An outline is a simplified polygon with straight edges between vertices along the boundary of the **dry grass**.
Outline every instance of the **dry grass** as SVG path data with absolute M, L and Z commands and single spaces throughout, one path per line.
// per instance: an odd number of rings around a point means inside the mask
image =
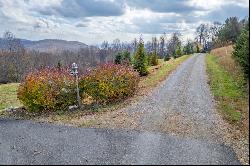
M 233 45 L 230 45 L 225 47 L 215 49 L 211 51 L 211 55 L 207 57 L 208 66 L 208 70 L 213 88 L 212 90 L 215 96 L 219 96 L 217 99 L 220 105 L 222 105 L 221 109 L 231 114 L 232 115 L 236 115 L 233 113 L 240 113 L 241 115 L 240 119 L 239 119 L 237 124 L 240 129 L 248 135 L 249 129 L 249 104 L 248 106 L 249 98 L 248 88 L 249 86 L 245 79 L 244 81 L 243 73 L 232 57 Z
M 211 54 L 216 56 L 217 58 L 218 56 L 218 61 L 221 65 L 227 71 L 231 74 L 233 75 L 234 79 L 236 79 L 238 81 L 242 81 L 243 73 L 240 69 L 241 68 L 237 65 L 232 57 L 232 53 L 234 49 L 233 47 L 234 47 L 233 45 L 229 45 L 229 46 L 218 48 L 215 49 L 210 52 Z
M 233 51 L 233 45 L 231 45 L 224 47 L 215 49 L 210 52 L 213 55 L 217 56 L 219 58 L 220 62 L 223 66 L 224 67 L 229 71 L 234 71 L 235 67 L 236 69 L 237 67 L 234 62 L 234 61 L 231 56 Z
M 11 108 L 11 107 L 13 108 L 21 106 L 21 103 L 18 101 L 16 93 L 17 93 L 17 89 L 19 84 L 17 83 L 11 83 L 9 84 L 1 84 L 0 87 L 0 110 L 6 109 L 7 108 Z
M 171 58 L 169 61 L 165 61 L 162 59 L 159 60 L 159 65 L 150 67 L 149 70 L 150 73 L 149 74 L 147 77 L 142 77 L 142 78 L 139 84 L 140 88 L 142 89 L 144 88 L 149 89 L 158 85 L 161 81 L 165 80 L 168 75 L 181 63 L 189 57 L 191 56 L 189 55 L 185 55 L 183 56 L 175 59 Z

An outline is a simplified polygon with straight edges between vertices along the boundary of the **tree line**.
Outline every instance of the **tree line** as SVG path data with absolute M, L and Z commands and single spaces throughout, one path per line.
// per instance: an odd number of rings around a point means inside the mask
M 209 51 L 213 48 L 216 48 L 224 46 L 230 44 L 235 44 L 237 40 L 237 39 L 240 35 L 248 20 L 248 18 L 243 19 L 241 20 L 236 17 L 230 17 L 226 19 L 224 23 L 218 22 L 209 23 L 205 24 L 203 23 L 199 25 L 196 29 L 196 33 L 195 40 L 198 43 L 202 46 L 202 51 Z
M 215 22 L 211 24 L 203 24 L 199 25 L 196 29 L 196 35 L 195 39 L 201 46 L 202 44 L 202 51 L 204 52 L 209 51 L 214 48 L 221 47 L 232 44 L 233 46 L 234 44 L 234 50 L 232 56 L 241 68 L 244 73 L 246 79 L 249 79 L 249 18 L 245 18 L 241 20 L 236 17 L 228 17 L 223 24 L 218 22 Z
M 132 42 L 122 42 L 118 39 L 115 39 L 111 44 L 107 41 L 103 41 L 100 47 L 90 46 L 82 48 L 77 51 L 65 50 L 61 51 L 47 52 L 41 52 L 34 50 L 26 49 L 22 44 L 20 39 L 16 38 L 14 34 L 10 31 L 6 31 L 3 35 L 0 51 L 0 83 L 16 82 L 20 82 L 24 77 L 28 73 L 32 71 L 41 69 L 48 66 L 51 67 L 55 67 L 70 66 L 74 62 L 78 63 L 80 67 L 79 71 L 82 72 L 88 68 L 96 67 L 99 63 L 114 62 L 115 64 L 117 53 L 127 51 L 130 58 L 135 54 L 142 38 L 138 39 L 135 38 Z M 145 48 L 146 53 L 151 60 L 153 65 L 157 65 L 157 58 L 163 58 L 168 59 L 172 57 L 176 58 L 184 54 L 188 54 L 194 52 L 196 44 L 190 40 L 187 43 L 187 45 L 183 45 L 180 38 L 181 34 L 179 33 L 173 33 L 169 40 L 167 40 L 166 35 L 165 33 L 158 39 L 154 36 L 151 41 L 143 42 L 143 48 Z
M 232 43 L 236 43 L 247 22 L 247 19 L 240 20 L 236 17 L 231 17 L 226 19 L 224 23 L 214 22 L 211 24 L 201 24 L 196 29 L 196 35 L 194 40 L 189 39 L 184 43 L 181 39 L 181 35 L 178 31 L 172 34 L 168 40 L 165 33 L 158 38 L 156 37 L 152 37 L 151 41 L 143 42 L 141 37 L 130 42 L 122 42 L 118 39 L 113 40 L 113 42 L 103 41 L 100 47 L 90 46 L 82 48 L 77 51 L 68 50 L 49 52 L 41 52 L 34 50 L 26 49 L 21 43 L 20 39 L 16 38 L 14 34 L 8 31 L 4 32 L 0 52 L 0 83 L 16 82 L 20 82 L 25 75 L 30 72 L 47 66 L 52 67 L 70 66 L 73 62 L 77 62 L 81 66 L 79 70 L 82 72 L 88 68 L 92 68 L 98 65 L 96 64 L 109 62 L 120 63 L 121 59 L 125 55 L 125 59 L 131 61 L 141 43 L 143 43 L 143 48 L 147 58 L 148 65 L 157 65 L 157 58 L 163 58 L 168 61 L 171 57 L 176 58 L 185 54 L 190 54 L 196 52 L 203 52 L 211 50 L 213 48 L 220 47 Z

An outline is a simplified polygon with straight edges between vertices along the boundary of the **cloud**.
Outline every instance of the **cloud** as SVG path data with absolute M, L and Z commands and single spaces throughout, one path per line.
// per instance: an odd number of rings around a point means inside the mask
M 57 15 L 70 18 L 81 18 L 85 17 L 104 16 L 119 16 L 123 14 L 124 12 L 124 4 L 120 1 L 100 0 L 63 0 L 59 6 L 50 7 L 46 8 L 42 8 L 39 12 L 44 15 Z
M 218 9 L 212 11 L 206 15 L 202 16 L 201 19 L 209 21 L 217 21 L 224 22 L 225 19 L 229 17 L 237 16 L 240 19 L 242 19 L 248 16 L 249 16 L 249 8 L 248 8 L 238 5 L 237 5 L 226 4 L 219 8 L 216 8 Z
M 130 7 L 140 9 L 148 9 L 154 12 L 169 13 L 189 13 L 196 10 L 200 10 L 202 9 L 191 5 L 190 5 L 189 1 L 185 0 L 174 0 L 176 1 L 170 0 L 153 0 L 155 1 L 149 0 L 128 0 L 127 3 Z
M 169 37 L 173 32 L 180 31 L 184 37 L 191 37 L 195 29 L 199 24 L 217 21 L 223 22 L 227 17 L 234 16 L 241 18 L 248 16 L 249 4 L 248 0 L 209 0 L 209 2 L 202 0 L 178 0 L 174 1 L 170 0 L 69 0 L 0 0 L 0 33 L 6 30 L 12 31 L 17 37 L 35 40 L 47 38 L 54 38 L 70 40 L 76 40 L 84 42 L 88 44 L 95 44 L 100 43 L 104 40 L 111 41 L 116 38 L 129 41 L 143 33 L 144 38 L 150 40 L 152 36 L 159 36 L 165 31 Z
M 86 27 L 89 26 L 84 23 L 79 23 L 75 25 L 77 26 L 75 27 Z

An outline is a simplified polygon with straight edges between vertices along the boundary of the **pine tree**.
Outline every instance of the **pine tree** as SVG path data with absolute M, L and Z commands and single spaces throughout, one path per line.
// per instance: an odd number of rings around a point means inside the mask
M 115 64 L 122 64 L 126 65 L 130 64 L 131 60 L 130 54 L 129 51 L 125 50 L 126 51 L 118 52 L 115 56 Z
M 152 56 L 151 61 L 151 65 L 154 66 L 158 65 L 158 58 L 156 50 L 154 50 Z
M 115 55 L 115 64 L 121 64 L 122 62 L 122 58 L 123 60 L 122 55 L 122 54 L 123 53 L 119 52 Z
M 133 64 L 134 68 L 138 71 L 141 76 L 144 76 L 148 74 L 147 63 L 148 65 L 147 59 L 147 55 L 145 51 L 144 44 L 142 40 L 140 40 L 140 41 L 135 54 L 134 56 L 134 60 Z
M 249 78 L 249 19 L 246 25 L 245 25 L 244 29 L 237 40 L 237 41 L 233 54 L 234 59 L 236 60 L 243 70 L 246 78 Z
M 164 61 L 166 61 L 170 60 L 170 55 L 167 53 L 164 57 Z
M 175 58 L 182 56 L 182 50 L 180 46 L 179 45 L 175 51 Z
M 196 48 L 196 53 L 200 53 L 200 49 L 197 43 Z
M 123 58 L 123 64 L 130 64 L 131 63 L 131 59 L 130 52 L 126 50 L 122 52 Z
M 153 55 L 152 52 L 149 52 L 147 57 L 148 65 L 149 66 L 151 66 L 152 58 Z

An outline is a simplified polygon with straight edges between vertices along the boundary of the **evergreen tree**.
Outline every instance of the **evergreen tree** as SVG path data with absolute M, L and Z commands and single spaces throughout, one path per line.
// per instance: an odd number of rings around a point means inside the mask
M 147 59 L 147 55 L 145 51 L 144 44 L 142 40 L 143 39 L 141 39 L 137 48 L 136 52 L 134 56 L 134 60 L 133 64 L 134 68 L 138 71 L 141 76 L 147 75 L 148 74 L 147 63 L 148 65 Z
M 156 50 L 154 50 L 152 56 L 151 61 L 151 65 L 154 66 L 158 65 L 158 58 Z
M 125 50 L 126 51 L 118 52 L 115 56 L 115 64 L 130 64 L 131 60 L 131 59 L 129 51 Z
M 61 70 L 62 67 L 61 62 L 62 61 L 58 61 L 57 67 L 59 71 L 60 70 Z
M 122 58 L 122 54 L 123 53 L 119 52 L 115 55 L 115 64 L 121 64 L 122 62 L 123 56 Z
M 197 43 L 196 48 L 196 53 L 200 53 L 200 49 Z
M 193 47 L 193 45 L 189 40 L 185 46 L 184 46 L 183 50 L 184 54 L 188 54 L 186 55 L 191 54 L 194 52 Z
M 123 58 L 123 63 L 128 64 L 132 63 L 131 62 L 131 58 L 130 53 L 128 50 L 126 50 L 122 52 Z
M 249 19 L 248 21 L 239 37 L 237 40 L 237 41 L 233 54 L 234 59 L 236 60 L 243 70 L 244 71 L 245 77 L 249 79 Z
M 175 51 L 175 56 L 173 57 L 177 58 L 175 57 L 180 57 L 182 55 L 182 51 L 180 46 L 179 45 Z
M 166 61 L 170 60 L 170 55 L 169 54 L 165 54 L 164 59 L 164 61 Z
M 151 52 L 149 52 L 147 57 L 148 65 L 149 66 L 151 66 L 152 59 L 153 53 Z
M 237 17 L 229 17 L 231 18 L 227 18 L 223 26 L 219 32 L 218 35 L 219 40 L 222 41 L 228 42 L 231 41 L 234 43 L 235 43 L 237 39 L 241 32 L 242 28 L 242 23 L 240 23 Z

